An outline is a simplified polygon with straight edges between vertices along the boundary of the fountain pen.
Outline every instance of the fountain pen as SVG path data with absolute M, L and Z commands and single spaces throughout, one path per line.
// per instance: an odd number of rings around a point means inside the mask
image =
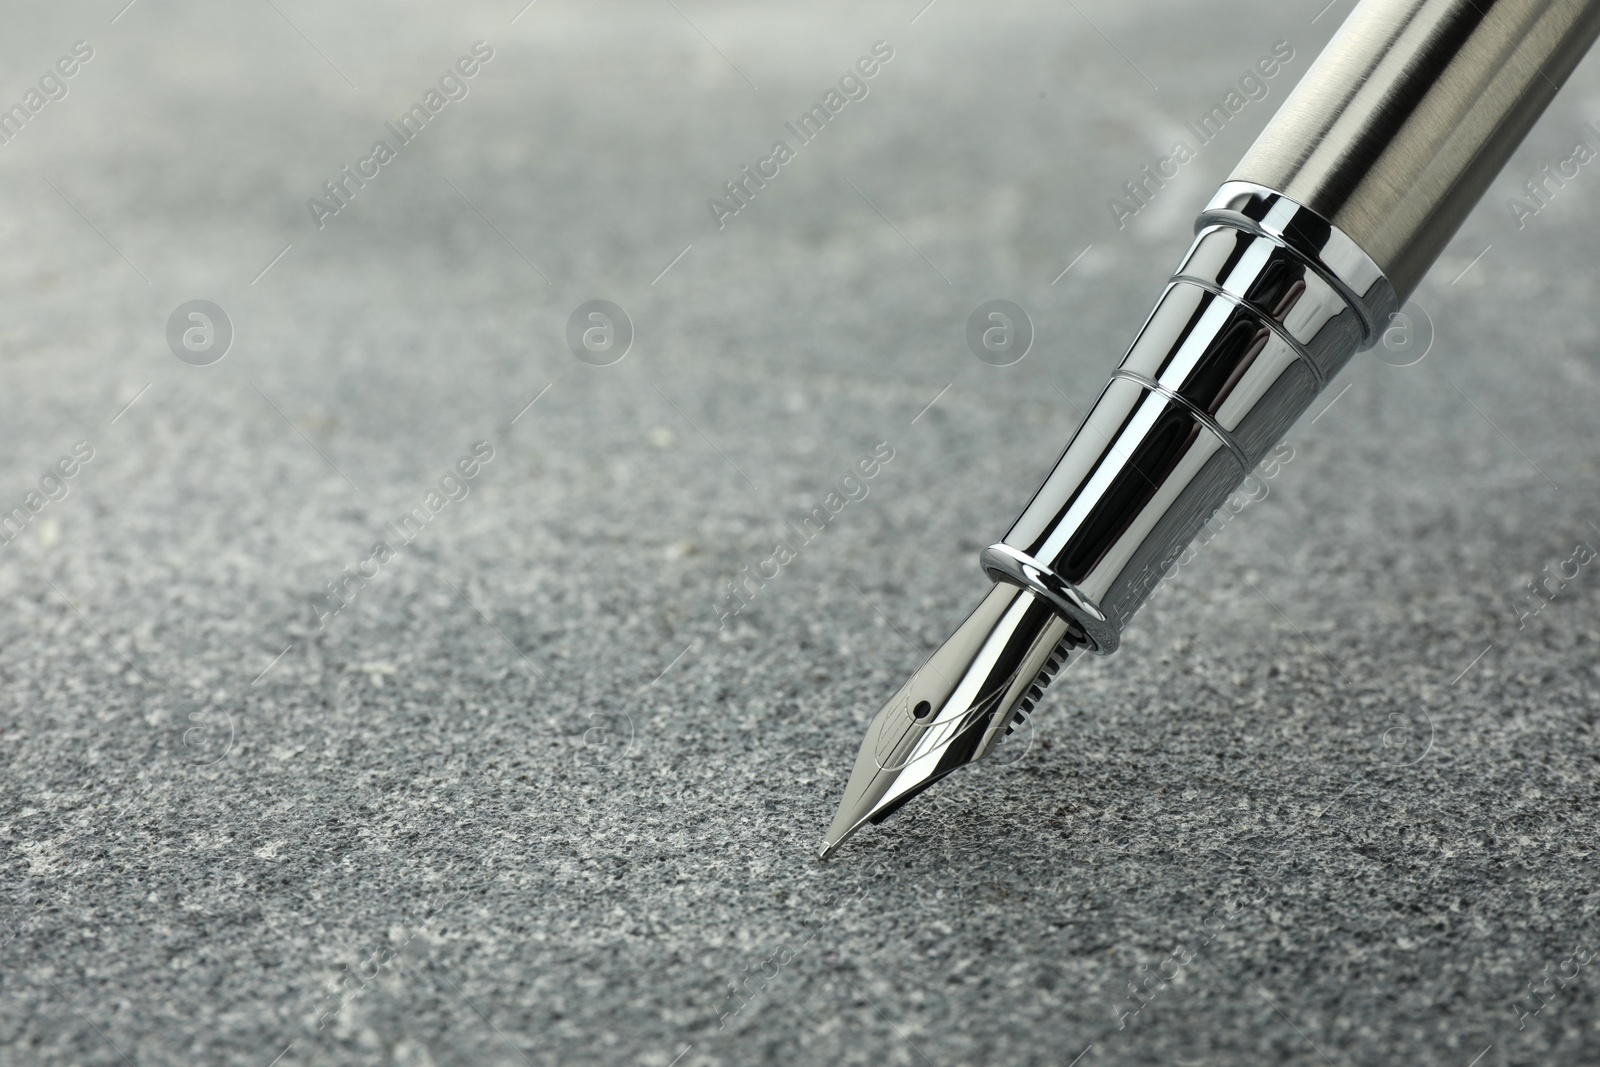
M 1355 353 L 1374 344 L 1600 32 L 1600 0 L 1361 0 L 1199 216 L 1193 241 L 1129 349 L 1044 482 L 1003 539 L 981 552 L 980 563 L 995 587 L 877 714 L 867 732 L 820 854 L 825 859 L 864 824 L 880 822 L 929 785 L 990 753 L 1027 714 L 1071 656 L 1113 653 L 1129 620 L 1201 528 Z

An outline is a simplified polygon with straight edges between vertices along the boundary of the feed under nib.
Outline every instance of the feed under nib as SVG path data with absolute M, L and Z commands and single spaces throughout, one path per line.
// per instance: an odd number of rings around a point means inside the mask
M 1026 590 L 1005 583 L 997 584 L 974 611 L 875 716 L 863 742 L 839 808 L 821 847 L 820 859 L 826 859 L 863 824 L 881 822 L 912 797 L 952 771 L 983 758 L 999 744 L 1020 713 L 1029 711 L 1072 650 L 1088 643 L 1082 634 Z

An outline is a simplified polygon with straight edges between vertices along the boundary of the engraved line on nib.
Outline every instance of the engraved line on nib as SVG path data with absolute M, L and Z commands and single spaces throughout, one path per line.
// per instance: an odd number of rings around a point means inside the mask
M 973 613 L 876 714 L 863 742 L 835 817 L 818 854 L 824 860 L 863 824 L 879 823 L 920 792 L 953 771 L 985 757 L 1030 713 L 1072 649 L 1087 645 L 1087 639 L 1030 592 L 1005 583 L 996 586 Z
M 992 750 L 1001 733 L 1009 735 L 1035 705 L 1050 677 L 1044 673 L 1025 691 L 1016 706 L 1003 715 L 994 714 L 1001 699 L 1016 680 L 1016 671 L 997 686 L 996 690 L 956 716 L 934 721 L 931 703 L 920 700 L 896 732 L 894 719 L 869 732 L 867 744 L 876 741 L 873 762 L 878 775 L 898 776 L 922 763 L 922 777 L 913 776 L 909 786 L 861 810 L 854 823 L 835 839 L 831 829 L 820 850 L 818 858 L 827 859 L 860 825 L 881 823 L 905 803 L 953 771 L 982 759 Z M 900 760 L 885 754 L 885 748 L 902 750 L 906 757 Z M 923 731 L 913 736 L 910 728 L 920 726 Z M 1003 722 L 1003 732 L 990 725 Z M 898 708 L 905 709 L 907 701 L 898 701 Z M 846 804 L 842 802 L 839 815 L 843 816 Z
M 879 732 L 874 757 L 875 766 L 879 772 L 900 772 L 917 760 L 924 759 L 954 743 L 975 726 L 982 725 L 987 721 L 985 714 L 1003 695 L 1011 680 L 1007 679 L 992 693 L 981 698 L 959 715 L 936 719 L 930 701 L 922 700 L 910 709 L 901 725 L 902 734 L 896 735 L 887 730 Z M 895 747 L 903 748 L 907 737 L 921 743 L 910 747 L 906 760 L 898 760 L 891 754 Z M 908 698 L 898 702 L 898 708 L 904 712 L 910 702 Z M 922 732 L 912 735 L 913 727 L 923 727 Z M 891 742 L 889 755 L 885 751 L 885 742 Z

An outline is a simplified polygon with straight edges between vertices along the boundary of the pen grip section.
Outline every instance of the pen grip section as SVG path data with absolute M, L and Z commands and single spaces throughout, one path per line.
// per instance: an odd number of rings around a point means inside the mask
M 1256 219 L 1249 212 L 1207 211 L 1192 245 L 1130 348 L 1048 477 L 1002 541 L 986 550 L 981 560 L 990 577 L 1032 590 L 1067 620 L 1079 623 L 1102 655 L 1116 649 L 1122 629 L 1203 526 L 1370 336 L 1387 306 L 1355 299 L 1349 279 L 1316 255 L 1317 246 L 1338 245 L 1314 219 L 1235 198 L 1229 205 L 1255 208 Z M 1307 241 L 1273 231 L 1274 220 L 1311 228 L 1318 240 Z M 1372 279 L 1356 278 L 1370 292 Z

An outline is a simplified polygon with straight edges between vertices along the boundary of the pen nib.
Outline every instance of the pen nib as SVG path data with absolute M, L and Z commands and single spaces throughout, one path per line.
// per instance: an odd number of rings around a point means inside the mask
M 864 824 L 881 822 L 908 800 L 949 773 L 982 758 L 1001 742 L 1018 715 L 1030 710 L 1072 649 L 1085 644 L 1084 637 L 1030 593 L 1010 584 L 999 584 L 875 716 L 861 747 L 838 810 L 818 854 L 824 860 Z

